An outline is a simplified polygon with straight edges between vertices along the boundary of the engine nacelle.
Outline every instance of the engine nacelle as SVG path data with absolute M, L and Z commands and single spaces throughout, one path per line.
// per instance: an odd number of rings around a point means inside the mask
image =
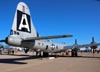
M 18 36 L 16 35 L 11 35 L 13 36 L 8 36 L 10 37 L 6 38 L 6 43 L 10 45 L 18 46 L 22 45 L 21 44 L 22 39 Z

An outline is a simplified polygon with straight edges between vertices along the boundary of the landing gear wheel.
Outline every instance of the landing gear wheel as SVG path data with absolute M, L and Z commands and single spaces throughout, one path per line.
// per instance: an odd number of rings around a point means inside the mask
M 49 53 L 47 52 L 43 52 L 43 57 L 48 57 L 49 55 Z
M 23 50 L 25 51 L 23 52 L 28 53 L 29 49 L 30 48 L 27 48 Z
M 77 57 L 78 56 L 77 49 L 72 49 L 71 53 L 72 57 Z

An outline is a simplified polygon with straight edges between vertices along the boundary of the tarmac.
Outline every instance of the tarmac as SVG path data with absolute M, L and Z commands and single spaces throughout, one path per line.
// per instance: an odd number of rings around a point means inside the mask
M 0 72 L 100 72 L 100 54 L 96 53 L 95 54 L 89 53 L 79 53 L 79 57 L 73 57 L 69 56 L 65 57 L 49 58 L 48 57 L 46 58 L 34 56 L 32 52 L 31 52 L 27 54 L 26 54 L 23 52 L 18 52 L 16 53 L 14 54 L 16 55 L 9 55 L 3 54 L 5 55 L 0 55 Z

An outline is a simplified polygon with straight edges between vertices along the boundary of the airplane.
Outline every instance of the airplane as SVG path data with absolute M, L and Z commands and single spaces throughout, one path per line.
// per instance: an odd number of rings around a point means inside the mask
M 50 52 L 51 53 L 55 53 L 57 52 L 66 51 L 68 49 L 72 49 L 84 47 L 89 46 L 87 47 L 94 45 L 98 46 L 99 44 L 100 46 L 100 43 L 86 44 L 80 45 L 76 45 L 68 46 L 65 44 L 54 43 L 50 41 L 46 41 L 44 40 L 59 38 L 65 38 L 74 36 L 72 35 L 68 35 L 64 34 L 66 35 L 61 35 L 47 36 L 39 37 L 39 35 L 34 26 L 32 20 L 29 8 L 28 7 L 24 2 L 19 2 L 18 6 L 17 4 L 17 8 L 16 10 L 14 19 L 12 27 L 10 31 L 10 35 L 7 36 L 4 40 L 0 40 L 0 42 L 4 42 L 9 45 L 20 47 L 27 48 L 29 49 L 30 48 L 37 51 L 37 50 L 42 51 L 43 51 L 43 56 L 48 56 Z M 72 56 L 76 56 L 78 55 L 73 55 L 75 53 L 73 53 L 72 52 Z
M 76 56 L 77 56 L 77 51 L 81 49 L 80 48 L 85 47 L 86 48 L 91 47 L 89 48 L 93 49 L 93 53 L 94 53 L 96 48 L 97 48 L 96 42 L 95 41 L 93 36 L 92 39 L 92 40 L 90 44 L 92 45 L 88 46 L 88 44 L 83 45 L 83 46 L 78 44 L 77 41 L 77 39 L 75 39 L 75 43 L 74 43 L 72 48 L 71 53 L 73 57 Z M 99 45 L 99 44 L 98 43 L 98 45 Z M 80 47 L 80 46 L 81 46 L 82 47 Z
M 98 46 L 94 45 L 89 47 L 94 51 L 91 52 L 95 53 L 95 51 L 97 47 Z M 92 40 L 90 44 L 95 44 L 93 43 L 97 44 L 96 43 L 94 39 L 94 37 L 92 37 Z

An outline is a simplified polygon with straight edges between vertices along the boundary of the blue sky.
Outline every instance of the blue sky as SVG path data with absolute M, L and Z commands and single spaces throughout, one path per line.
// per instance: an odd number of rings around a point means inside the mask
M 36 28 L 40 35 L 41 36 L 55 35 L 66 34 L 72 34 L 73 36 L 72 38 L 56 39 L 54 39 L 54 42 L 65 42 L 69 45 L 71 45 L 73 44 L 75 39 L 78 39 L 78 42 L 79 44 L 90 43 L 92 35 L 93 37 L 94 35 L 96 43 L 97 42 L 100 42 L 100 2 L 99 2 L 95 0 L 0 0 L 0 39 L 4 39 L 5 37 L 9 35 L 11 27 L 12 27 L 13 19 L 14 17 L 17 4 L 22 1 L 26 3 L 29 6 L 32 17 L 33 22 Z

